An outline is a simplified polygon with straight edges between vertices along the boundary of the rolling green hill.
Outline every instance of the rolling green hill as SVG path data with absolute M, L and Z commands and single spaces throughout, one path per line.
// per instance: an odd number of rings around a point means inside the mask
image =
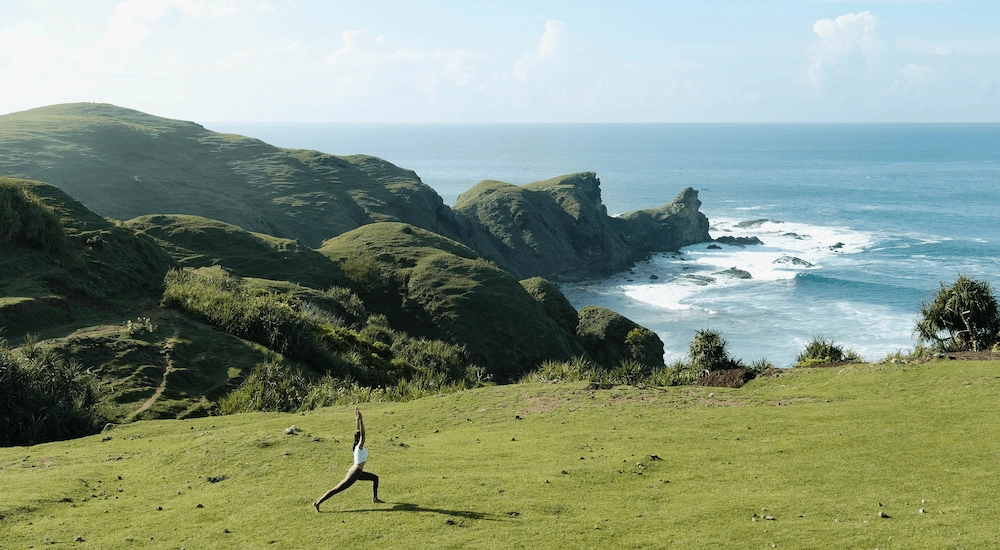
M 381 222 L 367 225 L 326 241 L 318 252 L 295 241 L 247 231 L 224 222 L 188 215 L 149 215 L 121 223 L 98 216 L 54 186 L 26 180 L 0 179 L 0 215 L 6 226 L 20 228 L 0 242 L 0 332 L 22 355 L 62 357 L 97 377 L 101 390 L 99 413 L 109 420 L 197 417 L 216 412 L 220 399 L 237 388 L 260 362 L 285 362 L 314 380 L 325 373 L 369 385 L 387 386 L 401 382 L 463 383 L 468 365 L 481 368 L 476 377 L 509 383 L 546 360 L 568 360 L 578 356 L 621 357 L 625 334 L 588 330 L 585 348 L 577 331 L 577 313 L 554 285 L 540 278 L 522 282 L 458 242 L 408 224 Z
M 51 182 L 99 214 L 123 220 L 150 214 L 191 214 L 227 222 L 248 230 L 298 240 L 309 246 L 318 246 L 323 239 L 374 221 L 401 220 L 448 235 L 452 218 L 438 195 L 413 173 L 376 158 L 362 155 L 339 157 L 311 151 L 278 148 L 248 137 L 212 132 L 197 124 L 158 117 L 106 104 L 69 104 L 41 108 L 0 116 L 0 173 Z
M 294 240 L 284 239 L 261 233 L 250 232 L 236 226 L 215 220 L 186 215 L 152 215 L 139 217 L 125 222 L 124 226 L 150 236 L 165 249 L 178 264 L 184 267 L 198 268 L 219 265 L 240 276 L 287 281 L 320 289 L 326 289 L 343 281 L 343 274 L 324 256 Z
M 485 388 L 404 403 L 372 404 L 364 407 L 371 456 L 366 469 L 380 475 L 382 506 L 370 503 L 370 486 L 363 482 L 326 502 L 318 515 L 310 503 L 341 479 L 349 463 L 354 407 L 333 407 L 303 414 L 250 414 L 200 419 L 138 422 L 87 438 L 32 447 L 0 449 L 0 473 L 6 481 L 0 500 L 0 546 L 15 548 L 50 545 L 110 548 L 312 548 L 345 545 L 360 548 L 568 548 L 992 548 L 1000 527 L 995 505 L 1000 380 L 997 363 L 944 361 L 920 365 L 855 365 L 818 369 L 792 369 L 733 390 L 695 387 L 589 390 L 582 384 L 523 384 Z M 293 424 L 303 430 L 296 435 L 283 434 Z
M 480 258 L 476 252 L 459 243 L 409 225 L 381 223 L 368 225 L 326 241 L 320 252 L 338 263 L 369 306 L 387 314 L 406 332 L 427 336 L 433 334 L 468 348 L 474 362 L 486 368 L 501 382 L 509 382 L 544 360 L 570 358 L 584 353 L 572 336 L 548 316 L 542 304 L 526 291 L 515 277 L 493 264 Z
M 461 196 L 454 211 L 413 172 L 366 155 L 336 156 L 315 151 L 279 148 L 249 137 L 212 132 L 195 123 L 167 119 L 106 104 L 83 103 L 51 106 L 0 116 L 0 174 L 39 180 L 54 184 L 98 214 L 122 220 L 155 215 L 192 215 L 224 222 L 252 232 L 298 241 L 309 247 L 318 247 L 322 241 L 369 223 L 401 221 L 463 243 L 520 278 L 581 279 L 619 270 L 653 252 L 670 251 L 709 239 L 707 218 L 700 213 L 696 190 L 685 190 L 673 203 L 611 219 L 601 201 L 599 181 L 594 173 L 573 174 L 518 187 L 498 182 L 483 182 Z

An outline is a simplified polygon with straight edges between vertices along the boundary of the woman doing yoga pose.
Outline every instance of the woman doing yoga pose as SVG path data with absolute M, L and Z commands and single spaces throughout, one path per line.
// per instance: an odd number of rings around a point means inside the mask
M 318 513 L 321 503 L 336 494 L 345 490 L 351 486 L 358 480 L 373 481 L 373 503 L 384 503 L 377 497 L 379 478 L 374 474 L 363 471 L 369 453 L 365 446 L 365 430 L 362 416 L 360 409 L 356 407 L 357 430 L 354 443 L 354 464 L 348 471 L 344 479 L 334 487 L 325 493 L 320 499 L 312 504 Z

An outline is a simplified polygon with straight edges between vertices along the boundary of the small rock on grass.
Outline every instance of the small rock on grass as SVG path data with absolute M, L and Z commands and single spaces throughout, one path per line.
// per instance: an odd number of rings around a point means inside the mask
M 890 518 L 890 516 L 883 511 L 880 510 L 878 514 L 878 517 L 883 518 Z

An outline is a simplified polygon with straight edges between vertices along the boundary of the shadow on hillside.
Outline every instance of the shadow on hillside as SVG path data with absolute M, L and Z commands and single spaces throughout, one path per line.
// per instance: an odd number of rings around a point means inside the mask
M 465 519 L 498 521 L 509 519 L 505 517 L 481 512 L 458 510 L 453 510 L 423 507 L 419 505 L 410 503 L 395 503 L 389 508 L 374 508 L 351 510 L 344 510 L 345 513 L 378 512 L 420 512 L 433 513 L 463 518 Z

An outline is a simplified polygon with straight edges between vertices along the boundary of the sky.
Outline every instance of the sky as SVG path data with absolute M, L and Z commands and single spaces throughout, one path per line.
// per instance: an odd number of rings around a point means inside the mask
M 166 117 L 205 122 L 494 123 L 633 122 L 1000 122 L 1000 0 L 867 0 L 535 1 L 229 0 L 0 0 L 0 114 L 60 103 L 106 102 Z

